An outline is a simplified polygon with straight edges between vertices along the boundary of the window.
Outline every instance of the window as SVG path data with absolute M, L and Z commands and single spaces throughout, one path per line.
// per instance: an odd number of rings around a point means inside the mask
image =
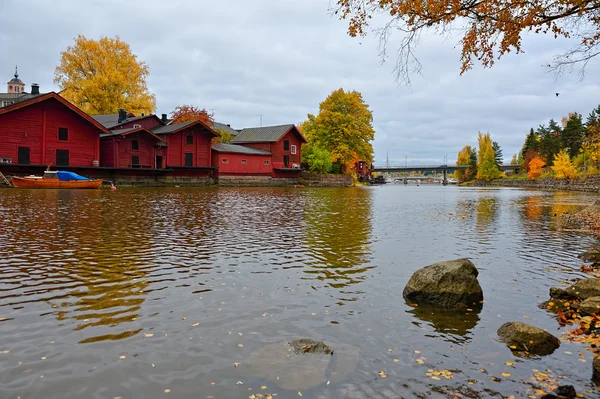
M 142 126 L 138 124 L 134 124 L 133 127 L 134 128 L 141 128 Z
M 224 158 L 223 160 L 222 158 L 222 163 L 228 163 L 228 159 Z
M 68 141 L 68 128 L 63 128 L 59 127 L 58 130 L 58 140 L 63 141 Z
M 9 87 L 9 91 L 13 90 L 13 86 L 11 85 L 9 85 L 8 89 Z
M 265 160 L 264 163 L 264 165 L 269 165 L 270 162 L 267 160 Z
M 192 167 L 193 165 L 193 153 L 185 153 L 185 166 L 188 167 Z
M 132 140 L 131 145 L 131 149 L 134 150 L 139 150 L 139 141 L 137 140 Z
M 241 162 L 242 164 L 246 164 L 246 160 L 244 159 L 242 159 Z
M 15 86 L 14 89 L 14 90 L 17 94 L 20 90 L 20 87 L 19 86 Z
M 289 149 L 289 142 L 288 140 L 284 140 L 283 147 L 284 151 L 288 151 Z
M 295 154 L 297 153 L 297 149 L 296 145 L 291 145 L 291 154 Z
M 139 160 L 139 156 L 132 156 L 131 161 L 131 167 L 139 167 L 140 163 Z
M 56 165 L 59 166 L 69 166 L 69 150 L 61 150 L 57 149 L 56 152 Z
M 287 168 L 289 165 L 289 157 L 288 155 L 284 155 L 284 166 Z
M 186 138 L 186 144 L 190 145 L 193 144 L 193 137 L 192 135 L 188 135 Z

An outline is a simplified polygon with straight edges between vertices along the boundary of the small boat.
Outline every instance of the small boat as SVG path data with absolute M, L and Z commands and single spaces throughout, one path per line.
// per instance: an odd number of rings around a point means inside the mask
M 85 177 L 69 171 L 45 171 L 43 176 L 36 176 L 32 175 L 24 177 L 17 177 L 13 176 L 11 180 L 12 184 L 15 188 L 28 188 L 51 189 L 61 188 L 62 189 L 98 189 L 102 184 L 103 180 L 91 180 Z

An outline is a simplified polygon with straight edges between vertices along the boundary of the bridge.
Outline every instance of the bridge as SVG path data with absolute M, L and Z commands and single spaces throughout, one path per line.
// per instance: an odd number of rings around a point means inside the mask
M 441 173 L 443 174 L 442 181 L 443 185 L 448 185 L 448 180 L 447 175 L 457 170 L 466 170 L 470 165 L 415 165 L 413 166 L 399 166 L 377 167 L 372 169 L 373 172 L 384 173 L 411 172 L 428 172 Z M 513 171 L 518 172 L 520 168 L 520 165 L 502 164 L 497 167 L 503 171 Z M 406 185 L 407 180 L 405 180 Z

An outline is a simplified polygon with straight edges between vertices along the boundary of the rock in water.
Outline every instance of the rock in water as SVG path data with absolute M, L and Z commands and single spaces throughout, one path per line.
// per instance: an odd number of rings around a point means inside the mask
M 537 327 L 521 322 L 508 322 L 501 326 L 497 333 L 503 342 L 507 344 L 512 349 L 518 351 L 525 351 L 535 355 L 545 355 L 550 354 L 560 346 L 560 340 L 549 333 Z
M 600 264 L 600 248 L 598 247 L 594 247 L 594 248 L 579 255 L 579 258 L 583 260 L 585 262 L 590 262 L 594 265 L 596 265 Z
M 405 298 L 417 303 L 422 302 L 448 308 L 460 306 L 475 306 L 479 305 L 483 299 L 483 294 L 482 289 L 477 280 L 478 272 L 477 268 L 467 259 L 462 259 L 439 262 L 423 268 L 415 272 L 412 276 L 404 289 L 403 294 Z
M 589 297 L 579 304 L 579 313 L 584 316 L 593 314 L 600 315 L 600 296 L 595 296 L 593 297 Z
M 600 278 L 591 278 L 589 279 L 584 279 L 577 282 L 571 286 L 565 289 L 557 288 L 554 287 L 550 289 L 550 297 L 553 299 L 577 299 L 582 300 L 596 296 L 600 296 Z
M 598 356 L 594 358 L 593 363 L 593 371 L 592 380 L 596 381 L 595 382 L 600 384 L 600 356 Z
M 288 343 L 293 347 L 296 354 L 306 354 L 304 353 L 320 354 L 333 355 L 333 350 L 330 349 L 324 342 L 320 341 L 318 342 L 311 339 L 298 339 Z

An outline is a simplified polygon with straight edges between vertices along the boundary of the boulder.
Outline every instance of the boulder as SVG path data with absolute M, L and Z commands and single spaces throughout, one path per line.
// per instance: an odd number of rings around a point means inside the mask
M 585 262 L 589 262 L 595 265 L 600 263 L 600 248 L 596 247 L 594 247 L 594 248 L 579 255 L 579 258 L 583 260 Z
M 501 326 L 497 332 L 502 341 L 514 350 L 519 351 L 524 351 L 536 355 L 546 355 L 550 354 L 560 346 L 560 340 L 549 333 L 537 327 L 521 322 L 508 322 Z
M 584 300 L 591 297 L 600 296 L 600 278 L 582 279 L 566 289 L 556 288 L 555 287 L 550 289 L 550 297 L 553 299 L 571 299 Z
M 543 395 L 540 399 L 576 399 L 577 395 L 575 388 L 571 385 L 563 385 L 559 386 L 551 393 Z
M 600 296 L 593 296 L 595 297 L 590 297 L 581 302 L 578 309 L 580 314 L 584 316 L 595 314 L 600 315 Z
M 597 356 L 596 355 L 593 361 L 593 371 L 592 380 L 596 381 L 595 382 L 600 384 L 600 355 Z
M 439 262 L 418 270 L 413 274 L 403 291 L 403 296 L 413 302 L 430 304 L 446 308 L 461 306 L 471 307 L 480 305 L 484 295 L 477 279 L 478 269 L 467 259 L 458 259 L 456 260 Z

